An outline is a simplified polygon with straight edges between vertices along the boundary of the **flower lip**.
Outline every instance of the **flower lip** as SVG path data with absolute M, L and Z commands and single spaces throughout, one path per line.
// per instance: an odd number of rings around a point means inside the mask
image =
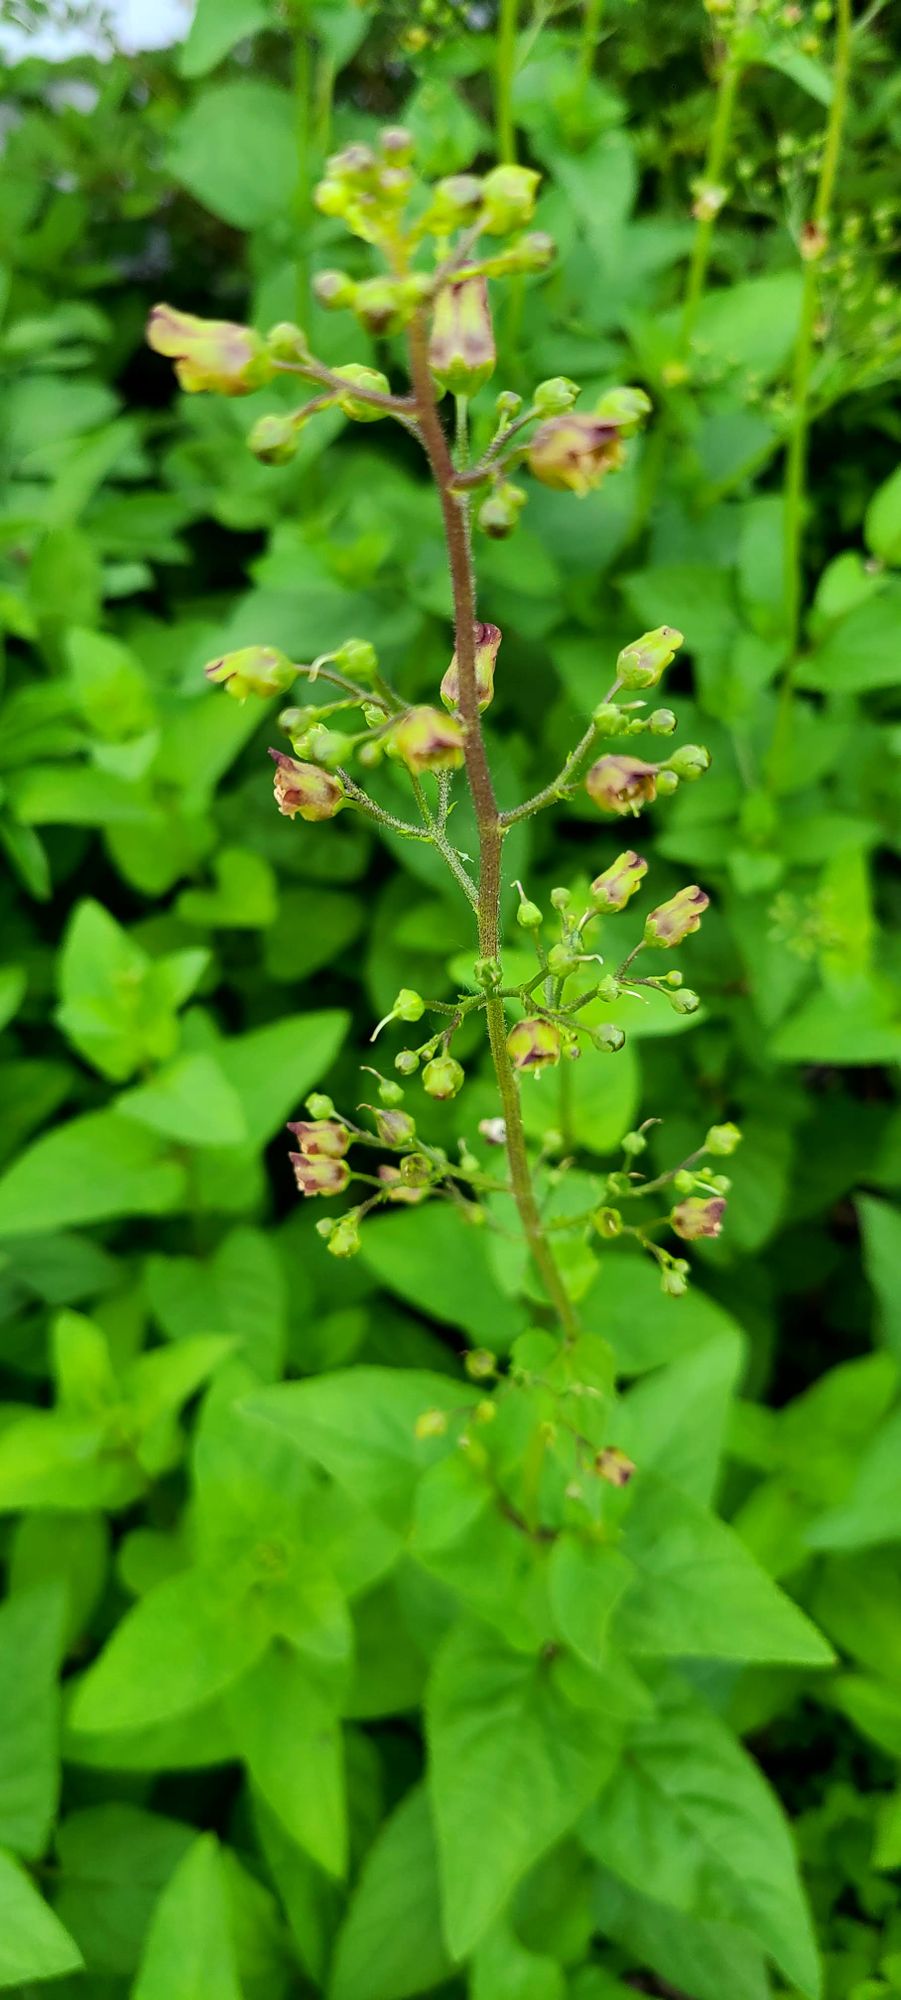
M 285 1128 L 292 1133 L 298 1141 L 301 1153 L 307 1158 L 343 1158 L 349 1148 L 351 1135 L 347 1128 L 333 1119 L 293 1121 Z
M 717 1237 L 721 1232 L 726 1203 L 722 1196 L 690 1196 L 673 1208 L 670 1215 L 670 1223 L 676 1234 L 686 1241 Z
M 298 814 L 303 820 L 315 822 L 334 817 L 344 803 L 344 789 L 339 779 L 314 764 L 300 761 L 270 746 L 269 753 L 275 763 L 274 790 L 279 812 L 292 819 Z
M 289 1158 L 293 1168 L 298 1191 L 305 1197 L 327 1196 L 341 1194 L 349 1185 L 350 1171 L 347 1161 L 318 1155 L 309 1156 L 304 1153 L 290 1153 Z

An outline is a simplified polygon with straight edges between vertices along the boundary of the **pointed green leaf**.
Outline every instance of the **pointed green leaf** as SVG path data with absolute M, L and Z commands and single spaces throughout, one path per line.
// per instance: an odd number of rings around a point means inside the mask
M 337 1940 L 328 2000 L 408 2000 L 446 1982 L 453 1967 L 442 1942 L 440 1895 L 434 1834 L 425 1787 L 415 1786 L 383 1825 L 367 1855 Z
M 180 1863 L 158 1899 L 133 1994 L 133 2000 L 213 2000 L 242 2000 L 220 1848 L 214 1836 L 209 1833 L 198 1838 Z
M 249 1668 L 267 1644 L 268 1630 L 252 1600 L 217 1596 L 212 1585 L 195 1570 L 180 1571 L 153 1589 L 126 1614 L 76 1692 L 70 1718 L 72 1728 L 85 1731 L 136 1730 L 171 1719 L 208 1701 Z

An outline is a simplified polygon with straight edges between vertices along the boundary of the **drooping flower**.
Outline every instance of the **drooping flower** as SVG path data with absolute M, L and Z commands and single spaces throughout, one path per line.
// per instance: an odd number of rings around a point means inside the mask
M 298 815 L 306 821 L 315 822 L 333 818 L 344 804 L 345 794 L 339 779 L 316 765 L 303 762 L 270 747 L 270 753 L 275 763 L 274 789 L 279 812 L 290 819 Z
M 721 1233 L 723 1216 L 726 1208 L 726 1200 L 720 1196 L 690 1196 L 675 1206 L 670 1213 L 670 1223 L 676 1234 L 686 1241 L 716 1237 Z
M 490 377 L 496 364 L 496 353 L 486 279 L 480 275 L 442 285 L 435 298 L 428 353 L 430 370 L 441 389 L 456 395 L 472 396 Z
M 535 1074 L 548 1067 L 556 1065 L 562 1052 L 563 1040 L 559 1027 L 553 1022 L 540 1017 L 528 1017 L 514 1024 L 507 1037 L 507 1049 L 512 1065 L 518 1072 Z
M 458 768 L 464 761 L 464 735 L 462 727 L 455 717 L 445 715 L 438 709 L 425 704 L 408 710 L 395 725 L 391 733 L 391 746 L 410 770 L 417 774 L 424 771 Z
M 631 756 L 611 754 L 600 758 L 589 770 L 586 777 L 586 788 L 593 802 L 603 810 L 619 814 L 631 812 L 637 816 L 642 806 L 656 797 L 659 766 Z
M 316 1157 L 340 1159 L 347 1153 L 350 1143 L 351 1135 L 347 1128 L 335 1120 L 326 1119 L 289 1122 L 287 1129 L 296 1137 L 302 1154 L 310 1158 Z
M 350 1178 L 350 1170 L 346 1161 L 319 1155 L 308 1156 L 304 1153 L 291 1153 L 289 1157 L 293 1168 L 298 1191 L 305 1197 L 338 1195 L 346 1189 Z
M 493 699 L 495 666 L 502 637 L 501 629 L 491 623 L 477 623 L 474 628 L 475 654 L 475 680 L 479 711 L 484 711 Z M 460 687 L 458 657 L 456 650 L 442 679 L 440 689 L 442 700 L 449 709 L 458 710 L 460 703 Z
M 279 648 L 262 645 L 239 648 L 208 663 L 204 670 L 206 679 L 212 684 L 221 685 L 230 696 L 242 701 L 251 695 L 266 698 L 286 692 L 297 678 L 297 668 Z
M 147 324 L 147 341 L 153 350 L 173 360 L 179 385 L 187 392 L 214 391 L 227 396 L 238 396 L 250 393 L 272 379 L 273 364 L 262 339 L 254 330 L 228 321 L 207 320 L 181 311 L 166 304 L 158 304 L 152 308 Z
M 601 908 L 610 911 L 621 911 L 639 888 L 648 868 L 647 862 L 633 850 L 626 850 L 604 871 L 592 882 L 590 892 L 592 900 Z
M 541 483 L 558 490 L 569 490 L 581 498 L 598 486 L 609 471 L 617 469 L 623 463 L 624 452 L 619 425 L 589 414 L 572 411 L 543 422 L 534 433 L 528 451 L 528 464 L 533 474 Z
M 682 889 L 673 897 L 649 913 L 645 925 L 645 943 L 670 949 L 699 929 L 702 915 L 709 906 L 710 898 L 698 885 L 691 885 Z

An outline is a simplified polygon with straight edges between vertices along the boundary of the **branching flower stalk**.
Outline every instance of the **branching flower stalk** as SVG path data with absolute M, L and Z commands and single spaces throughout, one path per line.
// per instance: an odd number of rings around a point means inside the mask
M 569 1219 L 545 1215 L 548 1194 L 568 1164 L 549 1170 L 549 1137 L 531 1158 L 520 1096 L 529 1079 L 589 1053 L 613 1056 L 626 1042 L 622 1027 L 596 1015 L 624 996 L 655 995 L 684 1015 L 700 1005 L 678 972 L 635 971 L 641 952 L 668 950 L 696 931 L 710 899 L 693 883 L 647 914 L 641 935 L 600 978 L 590 927 L 624 913 L 648 871 L 642 856 L 627 848 L 600 870 L 582 907 L 564 885 L 550 895 L 557 938 L 542 936 L 547 919 L 521 883 L 504 882 L 504 842 L 510 827 L 568 797 L 581 783 L 600 814 L 631 817 L 704 772 L 710 759 L 702 746 L 686 745 L 655 761 L 633 754 L 632 738 L 672 736 L 677 717 L 645 703 L 683 641 L 668 625 L 643 635 L 620 652 L 611 683 L 556 777 L 519 805 L 500 811 L 482 722 L 493 695 L 501 631 L 479 618 L 470 519 L 490 537 L 512 533 L 527 496 L 512 476 L 524 468 L 546 485 L 581 497 L 623 463 L 628 439 L 649 412 L 648 397 L 632 387 L 608 390 L 591 411 L 576 410 L 579 387 L 561 376 L 538 384 L 528 401 L 503 391 L 495 404 L 496 428 L 475 464 L 466 464 L 467 405 L 493 373 L 496 357 L 487 281 L 545 269 L 554 252 L 547 237 L 523 232 L 532 219 L 538 175 L 514 164 L 425 186 L 415 178 L 409 135 L 391 128 L 376 152 L 355 144 L 331 159 L 316 204 L 382 252 L 386 272 L 357 282 L 341 271 L 321 272 L 315 286 L 324 305 L 351 309 L 372 334 L 405 338 L 410 388 L 398 396 L 380 371 L 354 364 L 331 369 L 312 355 L 300 327 L 279 325 L 265 338 L 244 326 L 198 320 L 162 305 L 152 313 L 148 335 L 155 349 L 172 357 L 183 388 L 238 396 L 291 375 L 317 392 L 293 411 L 274 410 L 257 421 L 247 442 L 264 462 L 284 463 L 319 410 L 336 406 L 352 421 L 393 420 L 418 439 L 439 495 L 453 599 L 455 650 L 439 689 L 442 706 L 407 700 L 384 676 L 370 641 L 356 638 L 305 664 L 261 643 L 209 663 L 207 677 L 234 698 L 282 696 L 300 679 L 312 698 L 279 716 L 291 751 L 274 750 L 276 803 L 285 816 L 315 823 L 354 809 L 385 830 L 435 846 L 474 919 L 477 951 L 470 987 L 449 1000 L 402 988 L 372 1036 L 434 1016 L 439 1026 L 394 1057 L 394 1079 L 363 1065 L 378 1081 L 372 1131 L 339 1112 L 325 1093 L 314 1092 L 292 1130 L 294 1178 L 303 1197 L 337 1197 L 358 1186 L 364 1198 L 318 1228 L 332 1255 L 353 1255 L 370 1215 L 389 1204 L 447 1200 L 462 1219 L 496 1221 L 490 1199 L 512 1196 L 536 1278 L 564 1341 L 576 1338 L 578 1316 L 553 1245 L 565 1228 L 589 1237 L 632 1236 L 656 1262 L 668 1293 L 685 1291 L 688 1264 L 653 1240 L 661 1226 L 685 1240 L 719 1233 L 729 1180 L 699 1165 L 702 1155 L 730 1152 L 738 1136 L 733 1127 L 713 1128 L 697 1156 L 647 1181 L 634 1164 L 647 1145 L 643 1129 L 626 1137 L 627 1168 L 601 1178 L 593 1208 Z M 489 1159 L 461 1141 L 459 1162 L 420 1136 L 401 1081 L 418 1075 L 426 1095 L 439 1103 L 456 1098 L 466 1078 L 452 1046 L 462 1023 L 483 1015 L 501 1113 L 479 1126 Z M 419 823 L 402 817 L 372 797 L 350 764 L 368 772 L 387 758 L 407 774 Z M 504 895 L 517 894 L 516 926 L 534 937 L 538 969 L 526 979 L 504 979 Z M 473 804 L 478 846 L 476 874 L 453 842 L 453 784 L 462 769 Z M 676 1205 L 642 1225 L 627 1219 L 636 1200 L 673 1192 Z M 374 1172 L 351 1165 L 354 1148 L 388 1154 Z M 457 423 L 453 450 L 440 404 L 453 397 Z M 506 1152 L 506 1176 L 491 1166 L 490 1149 Z

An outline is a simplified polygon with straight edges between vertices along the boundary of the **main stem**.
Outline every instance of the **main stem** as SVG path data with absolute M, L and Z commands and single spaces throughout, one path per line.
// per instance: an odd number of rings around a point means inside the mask
M 410 369 L 422 439 L 440 496 L 453 593 L 456 655 L 458 665 L 461 720 L 464 728 L 466 773 L 475 811 L 479 847 L 478 926 L 480 955 L 496 960 L 500 953 L 501 860 L 503 833 L 482 731 L 477 695 L 475 645 L 476 600 L 466 516 L 452 489 L 455 469 L 438 410 L 428 362 L 426 326 L 420 316 L 409 329 Z M 506 1022 L 503 1000 L 494 994 L 486 999 L 486 1015 L 491 1052 L 506 1127 L 506 1147 L 514 1198 L 532 1258 L 564 1330 L 570 1335 L 576 1330 L 576 1317 L 542 1226 L 533 1188 L 517 1084 L 506 1046 Z

